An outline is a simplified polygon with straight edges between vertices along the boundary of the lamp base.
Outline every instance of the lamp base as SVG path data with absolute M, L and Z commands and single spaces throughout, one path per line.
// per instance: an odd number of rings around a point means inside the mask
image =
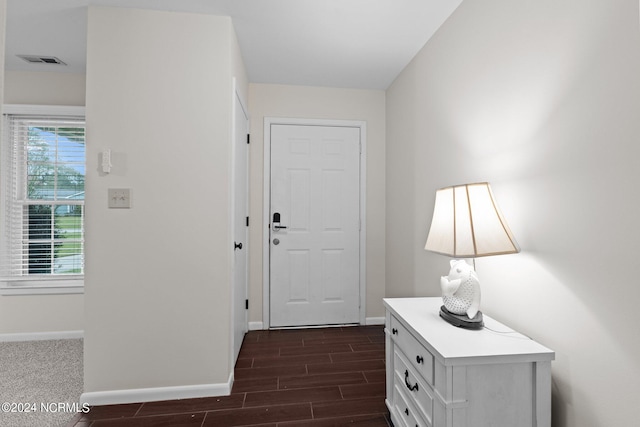
M 479 311 L 473 319 L 472 319 L 465 315 L 460 315 L 452 313 L 448 310 L 442 305 L 440 311 L 440 315 L 444 320 L 453 325 L 457 327 L 474 330 L 478 330 L 483 328 L 484 326 L 482 313 Z

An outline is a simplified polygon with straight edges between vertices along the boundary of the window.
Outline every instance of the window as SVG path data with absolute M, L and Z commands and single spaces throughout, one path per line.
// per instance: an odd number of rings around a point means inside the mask
M 85 150 L 85 124 L 83 115 L 15 114 L 8 113 L 4 118 L 1 160 L 2 174 L 2 244 L 0 262 L 0 286 L 5 290 L 44 288 L 49 291 L 53 288 L 82 286 L 84 270 L 84 208 L 86 159 Z

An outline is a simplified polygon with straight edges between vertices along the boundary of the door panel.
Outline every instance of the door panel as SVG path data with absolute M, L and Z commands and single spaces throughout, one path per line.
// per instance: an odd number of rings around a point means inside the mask
M 245 334 L 248 329 L 247 312 L 246 308 L 248 273 L 247 257 L 248 249 L 248 233 L 246 219 L 248 215 L 248 149 L 247 145 L 248 123 L 248 118 L 236 94 L 234 105 L 234 130 L 233 153 L 234 160 L 233 183 L 234 187 L 233 218 L 234 227 L 233 234 L 234 238 L 233 289 L 233 301 L 232 305 L 233 319 L 233 352 L 234 362 L 237 357 Z
M 275 125 L 271 125 L 271 200 L 270 267 L 270 326 L 275 327 L 359 323 L 360 195 L 360 129 L 353 127 Z M 273 221 L 279 216 L 280 222 Z

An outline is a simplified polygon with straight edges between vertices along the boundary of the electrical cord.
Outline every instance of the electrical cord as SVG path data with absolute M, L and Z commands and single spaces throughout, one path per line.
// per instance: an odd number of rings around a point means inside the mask
M 510 334 L 517 334 L 522 336 L 510 336 L 510 338 L 528 340 L 532 340 L 532 338 L 526 335 L 519 332 L 513 331 L 500 331 L 490 328 L 485 325 L 483 328 L 495 333 L 507 336 Z

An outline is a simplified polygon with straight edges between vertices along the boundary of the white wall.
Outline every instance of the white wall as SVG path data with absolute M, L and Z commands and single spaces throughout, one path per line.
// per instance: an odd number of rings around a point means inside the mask
M 5 74 L 5 104 L 65 105 L 74 106 L 85 106 L 85 74 L 66 73 L 13 71 L 7 70 Z
M 383 91 L 263 84 L 249 84 L 249 108 L 251 116 L 250 175 L 250 247 L 249 296 L 251 303 L 249 317 L 250 322 L 262 322 L 263 280 L 263 241 L 263 192 L 264 140 L 263 129 L 265 117 L 307 118 L 321 119 L 360 120 L 367 122 L 367 204 L 366 208 L 367 218 L 366 273 L 367 277 L 366 318 L 384 317 L 382 300 L 384 296 L 385 216 L 385 95 Z
M 636 315 L 640 292 L 634 269 L 639 256 L 640 178 L 640 37 L 637 0 L 586 2 L 580 0 L 521 2 L 506 0 L 465 1 L 387 91 L 387 296 L 439 295 L 438 277 L 448 271 L 447 258 L 423 251 L 431 216 L 435 190 L 443 186 L 483 180 L 490 181 L 504 214 L 522 248 L 521 254 L 478 259 L 477 268 L 483 287 L 483 310 L 557 351 L 553 367 L 553 426 L 562 427 L 630 425 L 637 419 L 638 387 L 640 383 L 640 343 Z
M 230 152 L 233 70 L 241 65 L 230 18 L 166 12 L 90 7 L 88 31 L 87 104 L 88 159 L 87 164 L 85 308 L 85 399 L 97 401 L 101 391 L 115 391 L 117 401 L 157 398 L 146 391 L 131 397 L 131 389 L 161 389 L 176 393 L 191 385 L 210 394 L 227 382 L 232 371 L 230 341 L 231 257 L 233 248 L 230 239 Z M 132 208 L 116 210 L 107 208 L 107 188 L 132 188 Z M 109 175 L 98 172 L 101 148 L 111 147 L 113 168 Z
M 5 72 L 4 68 L 5 56 L 5 40 L 6 18 L 6 0 L 0 0 L 0 105 L 4 105 L 4 80 Z M 0 125 L 0 132 L 1 130 L 1 123 Z
M 84 296 L 80 294 L 60 294 L 58 295 L 22 295 L 0 296 L 0 334 L 20 334 L 81 331 L 84 327 Z M 0 70 L 4 71 L 4 103 L 11 104 L 63 105 L 85 106 L 85 80 L 84 75 L 43 72 L 28 72 L 6 71 L 1 66 Z
M 4 105 L 4 80 L 5 72 L 4 68 L 5 48 L 5 38 L 6 16 L 6 0 L 0 0 L 0 106 Z M 10 319 L 5 318 L 3 314 L 7 305 L 7 302 L 5 298 L 0 297 L 0 323 L 0 333 L 4 333 L 8 330 Z M 0 121 L 0 135 L 4 133 L 2 121 Z

